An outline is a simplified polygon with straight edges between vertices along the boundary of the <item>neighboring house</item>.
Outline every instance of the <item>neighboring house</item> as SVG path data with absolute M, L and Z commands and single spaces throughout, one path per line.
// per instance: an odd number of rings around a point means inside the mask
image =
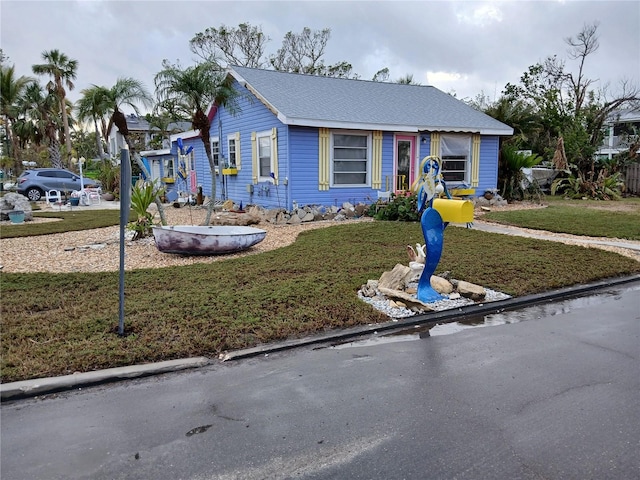
M 126 117 L 130 140 L 138 151 L 150 150 L 153 137 L 161 133 L 157 127 L 152 127 L 146 119 L 133 114 L 128 114 Z M 124 147 L 124 139 L 119 135 L 117 127 L 114 124 L 109 132 L 108 141 L 109 151 L 112 156 L 119 156 L 120 149 Z M 175 122 L 168 125 L 167 132 L 171 134 L 185 131 L 191 128 L 190 122 Z M 170 148 L 170 143 L 168 139 L 162 141 L 162 149 Z
M 239 93 L 235 115 L 223 107 L 210 109 L 212 150 L 218 170 L 217 198 L 241 203 L 289 209 L 305 205 L 341 206 L 345 201 L 372 203 L 388 192 L 405 193 L 419 175 L 418 169 L 421 159 L 431 154 L 440 156 L 444 163 L 443 174 L 449 188 L 473 187 L 479 196 L 497 185 L 499 137 L 512 135 L 513 129 L 433 87 L 322 77 L 240 67 L 233 67 L 228 71 Z M 193 145 L 193 151 L 184 160 L 190 185 L 201 185 L 205 195 L 211 195 L 211 172 L 198 131 L 171 136 L 171 151 L 177 155 L 176 139 L 181 138 L 185 149 Z
M 626 109 L 612 113 L 605 124 L 605 137 L 601 146 L 596 153 L 597 158 L 611 159 L 615 155 L 629 149 L 630 145 L 638 141 L 640 133 L 640 110 Z
M 154 135 L 161 133 L 157 127 L 151 127 L 149 123 L 145 119 L 134 114 L 128 114 L 126 118 L 130 139 L 136 150 L 140 153 L 143 162 L 151 174 L 151 179 L 155 181 L 168 183 L 168 189 L 172 188 L 173 183 L 172 179 L 175 178 L 174 157 L 171 152 L 169 139 L 163 140 L 163 149 L 157 150 L 151 150 L 150 145 Z M 119 134 L 116 126 L 114 124 L 109 133 L 109 151 L 112 156 L 119 158 L 119 152 L 124 146 L 124 138 Z M 168 132 L 173 133 L 178 132 L 182 132 L 191 128 L 190 122 L 177 122 L 168 124 Z

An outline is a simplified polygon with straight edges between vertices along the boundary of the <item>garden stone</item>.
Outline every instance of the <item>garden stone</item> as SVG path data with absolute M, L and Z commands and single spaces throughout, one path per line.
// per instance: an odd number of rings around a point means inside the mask
M 355 210 L 356 215 L 359 217 L 365 216 L 368 210 L 368 206 L 364 204 L 360 203 L 361 204 L 356 205 Z
M 305 214 L 301 219 L 302 222 L 308 222 L 313 221 L 315 217 L 313 213 L 311 212 L 305 212 Z
M 376 280 L 368 280 L 366 285 L 362 285 L 361 290 L 362 294 L 367 297 L 374 297 L 377 295 L 377 291 L 378 283 Z
M 400 301 L 408 308 L 417 312 L 432 311 L 432 309 L 429 305 L 422 302 L 415 297 L 403 291 L 399 290 L 382 287 L 378 286 L 380 293 L 384 294 L 387 298 L 392 300 L 396 302 Z
M 434 275 L 430 276 L 430 283 L 432 288 L 437 292 L 441 294 L 449 294 L 453 292 L 454 288 L 452 284 L 447 280 L 441 277 Z
M 383 273 L 378 281 L 378 287 L 381 292 L 382 288 L 394 290 L 403 290 L 406 286 L 405 280 L 407 276 L 411 271 L 410 267 L 400 264 L 396 264 L 392 271 L 388 271 Z
M 33 219 L 32 208 L 28 199 L 24 196 L 20 194 L 12 192 L 10 192 L 0 198 L 0 220 L 9 220 L 8 212 L 15 210 L 19 210 L 24 212 L 24 217 L 25 221 L 29 221 Z
M 462 296 L 470 299 L 476 301 L 483 300 L 486 295 L 486 290 L 482 287 L 478 285 L 465 281 L 459 280 L 457 284 L 457 292 Z
M 287 224 L 292 225 L 296 225 L 301 223 L 302 221 L 298 215 L 292 215 L 286 222 Z

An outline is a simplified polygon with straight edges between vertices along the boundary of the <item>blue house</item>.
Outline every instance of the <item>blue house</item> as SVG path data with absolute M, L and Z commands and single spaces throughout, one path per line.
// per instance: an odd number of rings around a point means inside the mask
M 236 114 L 224 108 L 213 106 L 210 111 L 212 149 L 217 170 L 217 199 L 230 199 L 235 202 L 289 210 L 304 205 L 341 205 L 346 201 L 372 203 L 389 192 L 400 194 L 409 190 L 417 175 L 421 159 L 428 155 L 438 155 L 443 161 L 443 176 L 450 189 L 460 188 L 471 189 L 479 195 L 497 186 L 499 137 L 512 135 L 513 129 L 433 87 L 322 77 L 232 66 L 228 72 L 238 93 Z M 194 147 L 188 156 L 178 156 L 186 174 L 185 187 L 201 186 L 205 195 L 211 195 L 211 171 L 198 130 L 172 136 L 172 152 L 176 155 L 178 137 L 185 148 Z

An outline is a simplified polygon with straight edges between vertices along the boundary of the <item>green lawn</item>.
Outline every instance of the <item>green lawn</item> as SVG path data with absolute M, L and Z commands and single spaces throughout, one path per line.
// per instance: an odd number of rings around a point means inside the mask
M 120 224 L 120 210 L 106 210 L 64 211 L 58 212 L 46 211 L 48 212 L 34 211 L 33 216 L 37 218 L 57 218 L 63 221 L 59 221 L 42 223 L 31 223 L 27 222 L 19 225 L 11 225 L 3 226 L 0 230 L 0 238 L 9 238 L 42 235 L 92 229 L 111 226 Z
M 64 274 L 0 274 L 1 369 L 3 382 L 199 355 L 214 357 L 221 352 L 358 325 L 387 321 L 386 317 L 357 298 L 357 290 L 369 279 L 375 279 L 398 263 L 407 264 L 406 245 L 424 241 L 419 224 L 391 222 L 347 223 L 302 233 L 293 245 L 265 253 L 205 265 L 126 272 L 126 337 L 116 335 L 118 320 L 118 273 Z M 450 270 L 454 278 L 462 279 L 517 296 L 613 277 L 640 273 L 640 263 L 611 252 L 530 239 L 492 234 L 471 229 L 449 227 L 445 232 L 444 252 L 438 271 Z
M 640 202 L 635 201 L 628 201 L 621 204 L 627 208 L 615 211 L 610 208 L 618 202 L 606 202 L 607 209 L 599 208 L 605 206 L 604 202 L 566 201 L 550 200 L 548 208 L 528 210 L 517 210 L 501 212 L 489 212 L 484 215 L 483 219 L 505 224 L 560 233 L 566 233 L 585 236 L 617 238 L 633 240 L 640 240 Z
M 126 274 L 126 338 L 115 335 L 118 313 L 117 274 L 0 274 L 1 299 L 0 314 L 3 340 L 0 347 L 3 382 L 195 355 L 214 356 L 223 351 L 345 327 L 388 320 L 357 299 L 356 293 L 361 284 L 400 263 L 407 263 L 404 245 L 423 242 L 418 223 L 377 222 L 364 224 L 348 224 L 304 233 L 294 245 L 264 254 L 216 263 L 214 268 L 208 265 L 131 272 Z M 530 294 L 579 283 L 640 272 L 640 264 L 615 254 L 598 250 L 450 227 L 446 232 L 444 253 L 438 271 L 450 270 L 453 276 L 515 295 Z M 631 205 L 622 212 L 598 210 L 604 202 L 562 201 L 549 196 L 548 209 L 488 213 L 486 219 L 532 228 L 583 235 L 640 239 L 640 200 L 627 200 L 621 205 Z M 1 238 L 47 234 L 119 224 L 119 211 L 35 212 L 36 216 L 63 218 L 58 222 L 2 227 Z

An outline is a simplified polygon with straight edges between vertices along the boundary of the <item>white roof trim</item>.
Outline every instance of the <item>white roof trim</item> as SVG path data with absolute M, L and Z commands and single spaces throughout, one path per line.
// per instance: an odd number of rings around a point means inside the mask
M 410 133 L 415 133 L 427 131 L 440 132 L 477 133 L 483 135 L 513 135 L 513 129 L 499 129 L 464 127 L 424 126 L 413 126 L 390 124 L 360 123 L 333 121 L 326 121 L 313 119 L 297 118 L 290 118 L 278 112 L 278 119 L 283 123 L 287 125 L 306 126 L 312 127 L 342 129 L 370 130 L 393 131 L 400 131 Z
M 168 149 L 162 149 L 160 150 L 151 150 L 141 151 L 140 154 L 142 156 L 164 155 L 170 155 L 172 150 Z
M 200 130 L 191 130 L 179 133 L 170 135 L 170 140 L 172 143 L 176 141 L 179 138 L 185 139 L 189 139 L 197 137 L 200 135 Z

